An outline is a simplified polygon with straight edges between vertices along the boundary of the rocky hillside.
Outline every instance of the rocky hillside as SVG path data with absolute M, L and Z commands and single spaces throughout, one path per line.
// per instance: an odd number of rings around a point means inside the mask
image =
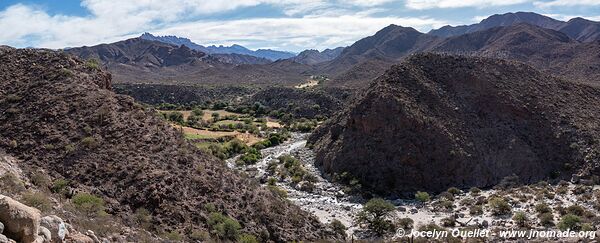
M 568 80 L 598 85 L 600 84 L 600 42 L 582 43 L 569 37 L 561 32 L 528 24 L 517 24 L 511 26 L 494 28 L 449 38 L 431 49 L 432 51 L 476 55 L 522 61 L 548 73 L 561 76 Z
M 207 55 L 202 52 L 189 48 L 184 45 L 179 46 L 166 43 L 139 38 L 134 38 L 128 40 L 89 47 L 72 48 L 64 51 L 86 60 L 92 58 L 100 60 L 103 66 L 112 73 L 115 83 L 142 83 L 165 84 L 210 84 L 227 85 L 231 84 L 242 85 L 288 85 L 292 86 L 305 82 L 312 74 L 312 66 L 287 60 L 282 60 L 271 62 L 265 59 L 235 54 L 225 54 Z
M 37 169 L 45 170 L 52 179 L 68 179 L 75 191 L 84 191 L 101 197 L 106 203 L 106 213 L 123 218 L 142 208 L 150 213 L 151 221 L 150 230 L 157 233 L 178 232 L 185 238 L 197 230 L 210 231 L 208 219 L 211 212 L 218 212 L 239 222 L 242 230 L 263 240 L 288 241 L 301 239 L 310 241 L 326 237 L 323 227 L 316 219 L 267 190 L 259 188 L 255 183 L 230 170 L 220 161 L 199 151 L 184 140 L 179 132 L 161 120 L 155 111 L 146 109 L 135 103 L 131 97 L 114 94 L 110 89 L 111 76 L 91 63 L 85 63 L 69 55 L 53 51 L 2 47 L 0 51 L 0 147 L 25 163 L 21 168 L 28 173 Z
M 310 139 L 317 153 L 317 162 L 326 173 L 347 173 L 378 194 L 411 195 L 417 190 L 439 192 L 453 186 L 461 188 L 494 186 L 504 178 L 515 174 L 522 182 L 529 183 L 544 179 L 560 178 L 569 179 L 574 175 L 591 177 L 600 175 L 600 152 L 597 145 L 600 141 L 600 113 L 596 107 L 600 102 L 600 89 L 568 82 L 545 75 L 526 65 L 502 60 L 426 54 L 417 54 L 400 65 L 394 66 L 370 85 L 349 107 L 316 131 Z

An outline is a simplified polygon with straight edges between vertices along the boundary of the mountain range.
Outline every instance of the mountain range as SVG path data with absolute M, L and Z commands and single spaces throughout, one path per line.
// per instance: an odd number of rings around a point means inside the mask
M 268 59 L 274 61 L 281 59 L 285 59 L 290 58 L 296 56 L 296 54 L 289 52 L 272 50 L 268 49 L 259 49 L 255 51 L 249 49 L 240 45 L 235 44 L 231 46 L 222 46 L 224 45 L 217 46 L 213 45 L 209 46 L 205 46 L 197 44 L 193 42 L 189 39 L 175 36 L 155 36 L 149 33 L 145 33 L 140 36 L 141 39 L 156 41 L 159 41 L 165 43 L 177 45 L 185 45 L 195 50 L 201 51 L 208 54 L 239 54 L 252 56 L 262 58 Z

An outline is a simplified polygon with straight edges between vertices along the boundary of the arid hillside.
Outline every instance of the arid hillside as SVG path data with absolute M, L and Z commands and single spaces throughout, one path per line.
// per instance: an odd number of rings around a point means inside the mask
M 111 90 L 111 75 L 100 69 L 97 63 L 81 61 L 73 56 L 49 50 L 17 49 L 2 47 L 0 51 L 0 148 L 23 162 L 21 168 L 28 173 L 41 168 L 53 179 L 68 179 L 75 191 L 83 191 L 99 196 L 107 202 L 106 212 L 124 218 L 142 207 L 151 214 L 151 231 L 161 234 L 176 230 L 186 237 L 196 230 L 210 231 L 211 211 L 240 222 L 242 231 L 253 235 L 262 241 L 284 241 L 301 240 L 312 241 L 328 237 L 325 229 L 318 221 L 287 201 L 227 168 L 222 161 L 201 152 L 184 140 L 181 133 L 164 122 L 155 111 L 138 104 L 129 96 L 114 94 Z
M 597 108 L 600 103 L 600 90 L 589 86 L 576 84 L 543 74 L 524 64 L 502 60 L 429 54 L 416 54 L 401 64 L 394 66 L 370 85 L 350 106 L 316 131 L 310 139 L 317 153 L 317 163 L 327 173 L 348 173 L 372 190 L 380 194 L 411 195 L 416 191 L 440 192 L 450 187 L 468 188 L 472 186 L 489 187 L 514 174 L 524 183 L 556 178 L 569 179 L 573 176 L 599 176 L 600 113 Z

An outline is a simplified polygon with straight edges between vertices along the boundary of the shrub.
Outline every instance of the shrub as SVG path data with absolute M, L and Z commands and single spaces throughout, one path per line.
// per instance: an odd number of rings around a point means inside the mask
M 455 187 L 452 187 L 448 189 L 447 192 L 452 194 L 453 195 L 459 195 L 462 191 L 459 189 Z
M 69 153 L 71 153 L 75 151 L 75 146 L 71 144 L 69 144 L 64 147 L 66 152 Z
M 172 241 L 181 241 L 183 240 L 183 236 L 177 231 L 171 231 L 171 232 L 164 234 L 164 238 L 168 239 Z
M 199 108 L 196 108 L 192 109 L 192 114 L 195 116 L 202 117 L 204 115 L 204 111 Z
M 540 203 L 535 206 L 535 210 L 538 214 L 551 213 L 552 211 L 552 210 L 548 205 L 544 203 Z
M 277 196 L 284 199 L 287 198 L 287 192 L 283 189 L 277 186 L 268 186 L 269 190 Z
M 96 215 L 104 211 L 104 200 L 96 196 L 86 193 L 78 193 L 73 197 L 72 201 L 75 206 L 80 210 L 85 213 L 91 216 Z
M 139 208 L 135 211 L 134 215 L 136 222 L 141 226 L 145 227 L 149 226 L 150 223 L 152 219 L 152 217 L 149 211 L 144 208 Z
M 554 225 L 554 217 L 552 213 L 548 212 L 544 213 L 542 213 L 538 215 L 538 220 L 539 218 L 540 225 L 544 226 L 549 227 Z
M 521 227 L 526 227 L 528 222 L 528 219 L 525 213 L 523 212 L 516 212 L 512 218 L 516 225 L 520 226 Z
M 560 220 L 557 226 L 559 229 L 563 231 L 568 229 L 573 230 L 579 230 L 581 227 L 581 220 L 579 216 L 571 214 L 565 214 Z
M 85 66 L 89 69 L 95 70 L 99 70 L 100 68 L 100 63 L 97 59 L 91 58 L 93 59 L 89 59 L 85 62 Z
M 483 207 L 479 205 L 475 205 L 475 206 L 470 207 L 469 211 L 470 215 L 474 216 L 477 215 L 482 215 L 483 213 Z
M 81 140 L 81 144 L 85 147 L 89 149 L 95 148 L 97 144 L 95 139 L 92 137 L 85 137 Z
M 368 229 L 369 229 L 379 236 L 382 236 L 388 233 L 391 233 L 395 231 L 395 226 L 390 219 L 395 209 L 392 204 L 380 198 L 374 198 L 367 202 L 364 206 L 361 212 L 357 215 L 357 222 L 360 224 L 366 224 Z
M 415 199 L 423 203 L 431 200 L 431 199 L 430 195 L 426 192 L 422 192 L 418 191 L 415 195 Z
M 36 186 L 42 188 L 47 188 L 50 184 L 50 178 L 42 172 L 38 171 L 38 172 L 33 173 L 30 178 L 32 183 Z
M 225 240 L 235 240 L 239 237 L 241 226 L 236 220 L 227 216 L 222 215 L 222 213 L 214 212 L 209 215 L 209 218 L 207 222 L 212 232 L 218 237 Z
M 397 223 L 397 226 L 404 229 L 412 229 L 414 225 L 414 221 L 410 218 L 400 218 Z
M 488 200 L 488 204 L 490 207 L 493 215 L 497 215 L 498 216 L 503 215 L 507 215 L 511 213 L 511 206 L 507 203 L 505 199 L 498 197 L 494 197 Z
M 570 214 L 578 216 L 583 216 L 585 212 L 585 209 L 582 207 L 578 205 L 572 205 L 568 207 L 567 207 L 566 211 L 569 215 Z
M 10 103 L 12 103 L 20 101 L 23 98 L 15 94 L 9 94 L 5 96 L 6 101 Z
M 20 193 L 26 189 L 24 184 L 23 183 L 18 177 L 11 173 L 7 173 L 0 177 L 0 189 L 2 189 L 2 192 L 16 193 Z
M 259 242 L 255 236 L 250 234 L 242 234 L 239 238 L 237 242 L 240 243 L 259 243 Z
M 192 239 L 198 241 L 204 242 L 210 240 L 210 235 L 208 232 L 201 230 L 193 230 L 189 236 Z
M 49 198 L 48 196 L 43 193 L 37 192 L 27 192 L 29 193 L 25 193 L 22 197 L 22 200 L 24 204 L 38 209 L 43 212 L 45 212 L 51 209 L 52 207 L 52 203 Z
M 343 236 L 343 238 L 346 238 L 347 234 L 346 233 L 347 227 L 340 221 L 334 218 L 330 224 L 330 226 L 334 233 L 335 233 L 338 235 Z
M 66 192 L 67 187 L 69 184 L 69 182 L 67 180 L 63 179 L 58 179 L 54 181 L 52 185 L 51 190 L 54 193 L 65 194 Z

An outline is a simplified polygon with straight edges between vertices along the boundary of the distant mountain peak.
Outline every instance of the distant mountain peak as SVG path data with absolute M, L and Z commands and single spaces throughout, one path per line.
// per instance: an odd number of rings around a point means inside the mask
M 492 15 L 478 23 L 469 25 L 451 26 L 447 25 L 438 29 L 432 30 L 428 33 L 441 37 L 452 37 L 484 30 L 496 27 L 515 25 L 521 23 L 525 23 L 548 29 L 556 30 L 567 34 L 569 37 L 582 42 L 590 42 L 600 39 L 600 23 L 589 20 L 579 17 L 572 19 L 567 22 L 554 19 L 550 17 L 532 12 L 510 12 L 508 13 Z

